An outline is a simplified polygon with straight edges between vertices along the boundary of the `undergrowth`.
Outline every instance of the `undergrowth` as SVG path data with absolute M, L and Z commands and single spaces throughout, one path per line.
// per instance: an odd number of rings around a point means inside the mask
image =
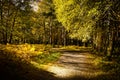
M 98 55 L 94 61 L 94 64 L 99 68 L 108 73 L 112 74 L 116 74 L 116 75 L 120 74 L 120 62 L 118 61 L 120 58 L 118 57 L 114 58 L 116 57 L 113 57 L 112 60 L 110 60 L 106 57 L 98 57 Z
M 52 51 L 51 48 L 53 48 L 49 45 L 41 45 L 37 44 L 33 45 L 29 44 L 13 45 L 7 44 L 9 45 L 0 45 L 0 73 L 1 71 L 2 75 L 0 75 L 0 80 L 46 80 L 50 79 L 51 80 L 55 80 L 52 74 L 46 71 L 41 68 L 39 68 L 35 65 L 30 62 L 33 62 L 39 64 L 50 63 L 55 61 L 59 58 L 60 54 L 60 53 Z M 33 60 L 34 59 L 36 60 Z
M 40 54 L 31 58 L 32 60 L 40 64 L 55 63 L 54 62 L 59 58 L 60 54 L 59 52 L 53 52 L 48 55 L 49 54 L 41 54 L 43 55 Z
M 9 45 L 1 45 L 0 50 L 3 50 L 4 55 L 6 51 L 12 56 L 17 56 L 13 58 L 16 59 L 18 57 L 19 57 L 23 60 L 26 60 L 30 62 L 32 60 L 39 62 L 39 64 L 48 63 L 49 62 L 53 62 L 59 58 L 60 54 L 59 52 L 55 52 L 51 50 L 52 46 L 50 45 L 36 44 L 25 44 L 17 45 L 13 45 L 7 44 Z M 3 46 L 5 47 L 2 47 Z

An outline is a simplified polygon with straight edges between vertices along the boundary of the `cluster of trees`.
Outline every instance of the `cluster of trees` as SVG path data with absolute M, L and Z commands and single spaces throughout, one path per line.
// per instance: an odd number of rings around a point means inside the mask
M 36 43 L 53 44 L 51 45 L 58 44 L 64 45 L 71 44 L 76 44 L 80 45 L 84 44 L 81 42 L 87 43 L 91 43 L 93 47 L 97 52 L 101 52 L 105 55 L 119 54 L 120 46 L 119 44 L 120 40 L 120 4 L 119 0 L 68 0 L 19 0 L 0 0 L 0 43 L 5 43 L 3 44 L 10 43 Z
M 24 43 L 36 43 L 53 44 L 58 44 L 65 45 L 70 43 L 71 39 L 69 38 L 65 29 L 62 25 L 61 22 L 60 24 L 56 18 L 54 7 L 52 0 L 26 0 L 28 1 L 22 0 L 0 0 L 0 43 L 6 44 L 9 43 L 17 43 L 15 44 Z M 66 40 L 70 40 L 68 41 L 66 43 Z
M 26 29 L 28 25 L 25 25 L 29 22 L 27 20 L 29 19 L 28 15 L 30 14 L 28 14 L 30 11 L 30 6 L 27 4 L 30 4 L 26 1 L 22 0 L 0 0 L 0 42 L 5 44 L 8 43 L 17 42 L 15 41 L 21 40 L 18 38 L 24 39 L 25 35 L 22 34 L 26 34 L 25 31 L 25 27 Z
M 92 45 L 95 51 L 96 50 L 97 52 L 101 52 L 105 55 L 119 55 L 120 45 L 120 9 L 120 4 L 119 0 L 83 0 L 53 0 L 54 5 L 55 3 L 55 8 L 56 14 L 58 21 L 62 23 L 62 24 L 65 28 L 67 30 L 70 32 L 70 37 L 72 38 L 76 38 L 83 41 L 83 42 L 87 42 L 89 39 L 92 43 Z

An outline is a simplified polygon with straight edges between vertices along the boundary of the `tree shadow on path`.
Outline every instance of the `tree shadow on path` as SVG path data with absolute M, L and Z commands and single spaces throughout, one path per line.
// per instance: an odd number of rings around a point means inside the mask
M 90 56 L 91 54 L 91 49 L 89 48 L 82 48 L 84 49 L 76 50 L 61 49 L 57 49 L 57 51 L 60 51 L 62 53 L 60 58 L 57 62 L 56 64 L 59 66 L 63 67 L 61 68 L 60 69 L 61 72 L 59 73 L 59 70 L 57 70 L 58 72 L 56 73 L 55 71 L 55 74 L 62 74 L 64 75 L 59 75 L 62 77 L 66 80 L 112 80 L 110 79 L 118 80 L 120 79 L 119 76 L 114 76 L 113 74 L 107 73 L 96 67 L 93 63 L 93 62 L 95 58 L 96 57 L 92 57 Z M 63 76 L 68 75 L 67 73 L 69 73 L 70 76 L 69 77 L 67 76 L 67 78 L 66 78 Z M 54 73 L 54 69 L 53 71 L 50 71 Z M 63 68 L 65 69 L 62 69 Z M 66 74 L 65 73 L 66 71 Z

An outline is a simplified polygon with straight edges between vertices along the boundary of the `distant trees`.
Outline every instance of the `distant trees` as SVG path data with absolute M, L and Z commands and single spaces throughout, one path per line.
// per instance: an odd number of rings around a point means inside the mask
M 39 8 L 38 11 L 33 13 L 34 16 L 31 17 L 35 20 L 32 22 L 36 22 L 33 24 L 35 24 L 33 28 L 31 29 L 34 29 L 34 34 L 35 32 L 39 37 L 38 42 L 46 44 L 56 45 L 55 44 L 61 45 L 65 44 L 64 45 L 66 44 L 65 38 L 67 38 L 62 36 L 66 36 L 66 32 L 64 28 L 61 24 L 61 22 L 60 24 L 56 18 L 54 7 L 52 0 L 44 0 L 38 3 Z M 36 34 L 32 35 L 34 36 Z
M 24 43 L 39 43 L 50 44 L 54 45 L 57 44 L 62 45 L 66 45 L 66 36 L 67 36 L 65 28 L 57 21 L 55 13 L 54 6 L 52 2 L 52 0 L 44 0 L 40 1 L 32 0 L 24 1 L 26 0 L 0 0 L 0 43 L 5 43 L 3 44 L 12 43 L 17 43 L 15 44 Z
M 22 27 L 22 18 L 24 14 L 29 14 L 24 11 L 28 11 L 29 7 L 28 1 L 26 2 L 27 1 L 15 0 L 0 0 L 0 40 L 1 40 L 0 42 L 5 44 L 8 43 L 12 43 L 12 41 L 16 41 L 19 36 L 15 36 L 19 34 L 18 28 L 19 29 L 23 28 Z

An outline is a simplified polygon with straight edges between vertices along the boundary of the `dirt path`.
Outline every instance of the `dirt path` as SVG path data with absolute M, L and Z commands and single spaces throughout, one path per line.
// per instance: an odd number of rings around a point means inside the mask
M 48 67 L 47 68 L 48 71 L 54 73 L 56 77 L 65 78 L 67 78 L 75 76 L 80 76 L 85 77 L 87 78 L 92 77 L 101 73 L 101 71 L 94 66 L 96 65 L 93 65 L 93 62 L 94 58 L 90 56 L 91 54 L 87 51 L 71 51 L 63 50 L 60 58 L 57 62 L 56 64 L 52 65 L 51 65 Z

